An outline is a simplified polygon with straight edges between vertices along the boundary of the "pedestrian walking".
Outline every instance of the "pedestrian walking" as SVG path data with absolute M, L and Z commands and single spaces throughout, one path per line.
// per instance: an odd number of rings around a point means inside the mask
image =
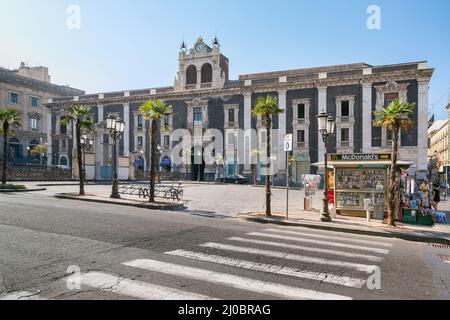
M 434 183 L 433 185 L 433 189 L 431 203 L 433 208 L 437 211 L 438 209 L 438 205 L 440 201 L 440 187 L 438 183 Z

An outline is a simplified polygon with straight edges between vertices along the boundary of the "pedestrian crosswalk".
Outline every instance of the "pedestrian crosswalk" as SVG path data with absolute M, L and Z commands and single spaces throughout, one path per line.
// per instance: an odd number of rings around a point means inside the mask
M 80 282 L 83 290 L 97 290 L 136 299 L 157 300 L 192 300 L 232 299 L 233 295 L 225 295 L 221 289 L 212 290 L 211 288 L 226 288 L 227 292 L 235 291 L 250 300 L 254 296 L 281 299 L 350 300 L 359 295 L 356 290 L 367 290 L 366 285 L 367 280 L 383 261 L 393 247 L 393 240 L 368 236 L 302 228 L 273 227 L 232 236 L 218 241 L 204 242 L 171 249 L 154 256 L 138 257 L 134 260 L 120 262 L 117 267 L 121 269 L 120 276 L 112 272 L 95 271 L 81 274 Z M 123 276 L 129 273 L 141 276 Z M 165 279 L 154 283 L 158 279 Z

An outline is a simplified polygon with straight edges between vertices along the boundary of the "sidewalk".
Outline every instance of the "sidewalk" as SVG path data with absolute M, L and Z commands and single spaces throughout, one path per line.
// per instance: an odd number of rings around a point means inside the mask
M 83 201 L 102 203 L 117 205 L 128 206 L 140 208 L 150 209 L 157 210 L 179 210 L 184 209 L 184 202 L 173 202 L 157 200 L 158 201 L 154 203 L 150 203 L 145 199 L 139 199 L 135 198 L 123 197 L 119 199 L 110 198 L 109 196 L 93 194 L 87 194 L 84 196 L 80 196 L 76 193 L 60 193 L 55 195 L 56 198 L 63 199 Z
M 333 222 L 321 222 L 319 213 L 303 211 L 289 214 L 289 219 L 286 221 L 285 213 L 273 212 L 271 218 L 265 216 L 264 212 L 248 212 L 238 213 L 238 219 L 248 221 L 263 223 L 271 223 L 281 225 L 304 227 L 334 231 L 388 237 L 400 238 L 408 240 L 426 242 L 434 242 L 450 244 L 450 224 L 438 224 L 431 226 L 412 225 L 396 222 L 396 228 L 388 227 L 379 220 L 372 220 L 368 222 L 363 218 L 359 218 L 335 215 L 332 215 Z

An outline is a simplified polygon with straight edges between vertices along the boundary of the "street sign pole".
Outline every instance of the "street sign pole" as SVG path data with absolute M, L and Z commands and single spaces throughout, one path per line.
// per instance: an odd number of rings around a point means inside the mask
M 293 136 L 292 134 L 288 134 L 284 136 L 284 150 L 286 153 L 286 220 L 288 220 L 289 214 L 289 154 L 293 149 Z
M 287 151 L 286 154 L 286 192 L 286 220 L 288 220 L 289 214 L 289 178 L 290 180 L 289 171 L 289 151 Z

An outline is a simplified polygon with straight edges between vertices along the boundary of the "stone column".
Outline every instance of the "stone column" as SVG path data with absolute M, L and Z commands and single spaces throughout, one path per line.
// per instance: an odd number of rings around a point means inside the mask
M 363 107 L 362 114 L 363 119 L 362 128 L 362 143 L 363 153 L 370 153 L 372 149 L 372 83 L 366 83 L 366 82 L 362 84 L 362 99 L 363 104 L 362 109 Z
M 47 141 L 48 145 L 47 156 L 47 162 L 48 166 L 51 166 L 52 164 L 52 119 L 52 111 L 50 107 L 47 112 Z
M 287 124 L 286 121 L 287 101 L 286 96 L 287 90 L 279 90 L 278 93 L 278 101 L 280 110 L 281 108 L 285 112 L 278 114 L 278 149 L 278 167 L 283 173 L 286 169 L 286 152 L 284 152 L 284 137 L 286 133 L 286 128 Z
M 428 103 L 429 83 L 429 79 L 418 79 L 418 136 L 417 155 L 418 153 L 417 166 L 417 170 L 427 170 L 427 152 L 426 152 L 428 145 L 427 131 L 428 121 L 427 117 L 428 111 Z
M 101 167 L 103 164 L 103 132 L 99 127 L 96 131 L 95 161 L 96 162 L 95 167 L 95 179 L 100 180 L 101 180 Z M 98 119 L 98 124 L 100 124 L 103 120 L 104 122 L 104 106 L 102 105 L 97 105 Z
M 124 143 L 124 156 L 127 157 L 129 156 L 129 152 L 130 136 L 130 107 L 129 103 L 125 103 L 123 106 L 123 114 L 125 126 L 124 124 L 124 137 L 123 135 Z
M 318 87 L 318 113 L 322 112 L 327 112 L 327 87 Z M 325 147 L 322 136 L 320 132 L 318 132 L 318 160 L 319 162 L 324 161 L 324 157 Z M 317 119 L 312 119 L 312 121 L 317 121 Z
M 245 154 L 244 173 L 251 173 L 251 157 L 252 145 L 251 124 L 252 94 L 251 92 L 244 92 L 244 138 L 244 146 Z

